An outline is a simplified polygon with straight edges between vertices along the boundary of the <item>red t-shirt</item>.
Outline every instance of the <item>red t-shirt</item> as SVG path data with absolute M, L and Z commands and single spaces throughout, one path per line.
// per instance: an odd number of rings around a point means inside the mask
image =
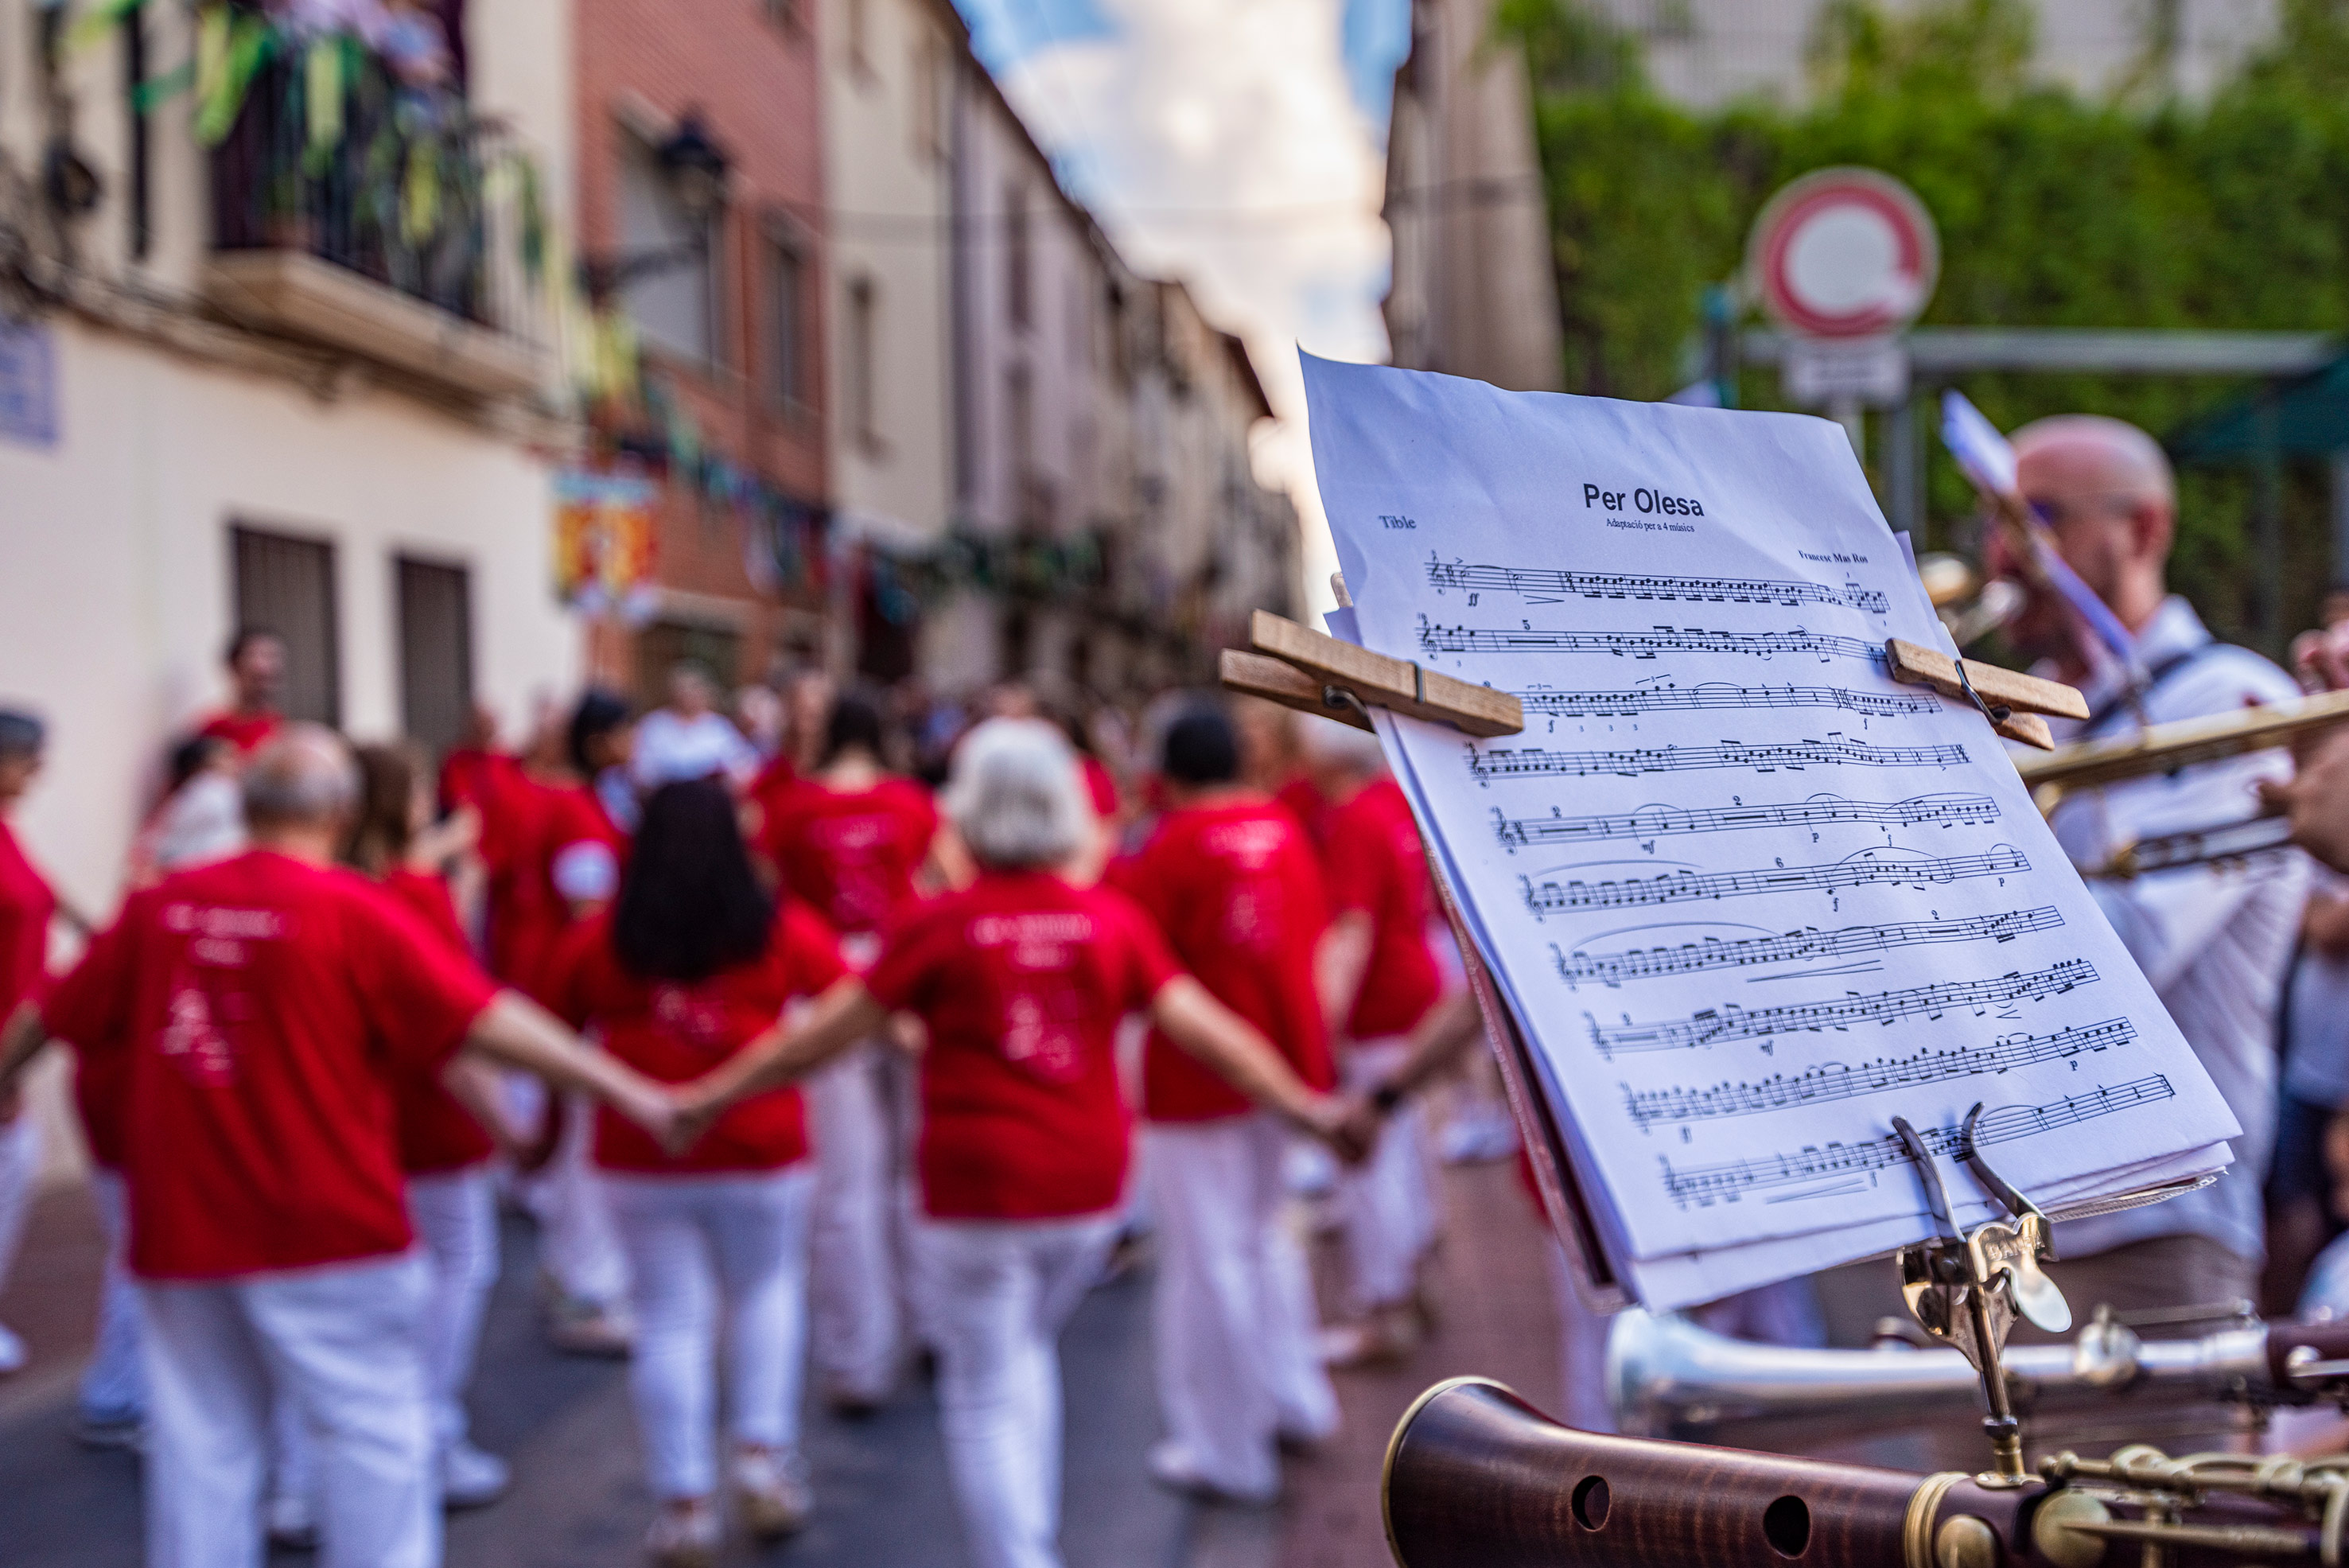
M 649 981 L 627 972 L 613 948 L 608 913 L 580 922 L 562 938 L 548 972 L 550 1004 L 577 1028 L 597 1027 L 605 1050 L 658 1083 L 682 1083 L 702 1076 L 775 1024 L 791 998 L 819 992 L 845 973 L 831 933 L 804 906 L 790 901 L 777 914 L 764 954 L 699 981 Z M 787 1086 L 751 1097 L 728 1110 L 703 1138 L 681 1157 L 671 1157 L 645 1131 L 604 1106 L 597 1113 L 594 1159 L 605 1169 L 674 1174 L 774 1169 L 802 1158 L 808 1148 L 800 1092 Z
M 10 825 L 0 819 L 0 1020 L 5 1020 L 23 1000 L 39 1001 L 46 989 L 48 933 L 57 906 L 51 888 L 26 856 Z
M 1373 934 L 1369 961 L 1344 1033 L 1355 1041 L 1408 1033 L 1442 995 L 1441 970 L 1428 939 L 1430 903 L 1426 867 L 1416 826 L 1401 789 L 1392 779 L 1380 779 L 1329 812 L 1325 860 L 1333 914 L 1364 910 L 1371 917 Z
M 812 780 L 800 783 L 772 798 L 764 821 L 761 844 L 789 891 L 814 907 L 838 931 L 861 933 L 875 930 L 915 897 L 914 881 L 936 832 L 937 812 L 926 790 L 901 779 L 885 779 L 867 790 L 839 792 Z
M 411 1175 L 441 1173 L 465 1168 L 484 1161 L 494 1152 L 494 1143 L 471 1111 L 449 1090 L 439 1073 L 419 1075 L 402 1071 L 393 1076 L 395 1112 L 402 1170 Z M 473 960 L 445 882 L 439 877 L 400 867 L 385 877 L 379 886 L 439 938 L 450 956 L 471 967 Z
M 177 874 L 137 894 L 44 1005 L 48 1030 L 95 1055 L 124 1054 L 122 1168 L 129 1193 L 129 1262 L 134 1273 L 151 1280 L 217 1279 L 396 1254 L 411 1243 L 395 1136 L 392 1080 L 396 1073 L 437 1074 L 494 995 L 493 988 L 398 904 L 360 877 L 261 849 Z
M 608 850 L 613 884 L 602 890 L 605 900 L 616 894 L 616 875 L 625 866 L 629 839 L 610 816 L 594 789 L 589 785 L 541 786 L 535 805 L 533 840 L 521 873 L 516 925 L 504 957 L 512 971 L 501 976 L 542 1001 L 546 997 L 544 971 L 563 936 L 574 923 L 572 898 L 562 889 L 561 877 L 567 859 L 582 850 Z
M 1301 829 L 1285 809 L 1268 800 L 1254 799 L 1174 812 L 1162 818 L 1146 846 L 1113 869 L 1112 881 L 1155 918 L 1179 960 L 1214 995 L 1264 1033 L 1309 1086 L 1327 1091 L 1336 1081 L 1315 982 L 1314 955 L 1328 918 L 1320 867 Z M 1247 1097 L 1155 1029 L 1148 1038 L 1143 1061 L 1143 1114 L 1154 1121 L 1200 1121 L 1244 1114 L 1254 1108 Z
M 1099 1212 L 1119 1202 L 1128 1161 L 1129 1128 L 1114 1063 L 1114 1032 L 1124 1013 L 1144 1007 L 1180 971 L 1148 918 L 1123 895 L 1102 888 L 1079 888 L 1046 873 L 989 873 L 967 888 L 914 907 L 891 929 L 865 984 L 884 1007 L 916 1012 L 929 1031 L 920 1075 L 922 1126 L 916 1158 L 926 1214 L 940 1219 L 1046 1219 Z
M 282 715 L 274 712 L 243 713 L 232 711 L 216 714 L 200 726 L 197 733 L 202 736 L 227 741 L 240 754 L 251 754 L 274 736 L 285 722 Z
M 1274 799 L 1292 815 L 1318 852 L 1326 850 L 1328 801 L 1309 777 L 1301 774 L 1290 779 L 1275 793 Z
M 1106 766 L 1097 757 L 1080 753 L 1081 770 L 1092 807 L 1102 821 L 1114 821 L 1120 810 L 1120 794 L 1114 779 Z

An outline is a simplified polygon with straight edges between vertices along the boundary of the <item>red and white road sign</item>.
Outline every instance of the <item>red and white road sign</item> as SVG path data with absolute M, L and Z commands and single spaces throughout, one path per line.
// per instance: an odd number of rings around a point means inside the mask
M 1938 273 L 1938 241 L 1930 213 L 1908 186 L 1878 171 L 1861 168 L 1830 168 L 1805 174 L 1777 192 L 1764 208 L 1752 231 L 1747 255 L 1749 287 L 1769 315 L 1791 332 L 1819 337 L 1857 337 L 1899 331 L 1921 313 L 1931 295 Z

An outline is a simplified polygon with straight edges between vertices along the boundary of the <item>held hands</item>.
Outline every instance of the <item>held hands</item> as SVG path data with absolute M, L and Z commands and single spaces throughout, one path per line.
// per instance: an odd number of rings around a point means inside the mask
M 1317 1095 L 1299 1119 L 1305 1129 L 1331 1150 L 1344 1165 L 1360 1165 L 1373 1151 L 1381 1131 L 1381 1118 L 1375 1108 L 1358 1096 Z
M 667 1132 L 657 1134 L 666 1151 L 674 1157 L 683 1155 L 703 1137 L 730 1102 L 705 1078 L 676 1086 L 668 1092 L 673 1112 Z

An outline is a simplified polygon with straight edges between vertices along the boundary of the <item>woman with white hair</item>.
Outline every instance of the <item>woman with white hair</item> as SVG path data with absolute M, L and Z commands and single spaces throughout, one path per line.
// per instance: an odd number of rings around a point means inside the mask
M 801 1029 L 734 1058 L 682 1093 L 682 1135 L 747 1096 L 800 1078 L 879 1030 L 890 1012 L 916 1012 L 928 1030 L 920 1068 L 922 1132 L 916 1159 L 923 1202 L 914 1251 L 936 1319 L 942 1421 L 964 1532 L 981 1568 L 1056 1568 L 1061 1404 L 1056 1336 L 1095 1275 L 1114 1231 L 1131 1141 L 1112 1047 L 1120 1017 L 1134 1011 L 1258 1103 L 1349 1151 L 1358 1147 L 1345 1106 L 1307 1088 L 1262 1035 L 1180 971 L 1146 916 L 1117 892 L 1072 885 L 1060 873 L 1087 846 L 1091 813 L 1071 749 L 1052 725 L 1031 719 L 997 719 L 977 727 L 959 747 L 944 804 L 980 869 L 975 884 L 911 909 L 888 931 L 873 969 L 828 989 Z

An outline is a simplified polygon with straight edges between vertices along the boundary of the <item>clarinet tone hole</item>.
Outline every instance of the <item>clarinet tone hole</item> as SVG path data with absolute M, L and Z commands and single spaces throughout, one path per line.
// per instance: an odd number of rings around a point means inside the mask
M 1809 1509 L 1802 1499 L 1790 1494 L 1779 1497 L 1764 1511 L 1762 1523 L 1765 1540 L 1773 1551 L 1785 1557 L 1799 1558 L 1806 1549 L 1811 1528 Z
M 1603 1528 L 1609 1511 L 1610 1500 L 1609 1484 L 1602 1476 L 1589 1475 L 1578 1483 L 1571 1495 L 1571 1510 L 1576 1521 L 1584 1528 L 1595 1532 Z

